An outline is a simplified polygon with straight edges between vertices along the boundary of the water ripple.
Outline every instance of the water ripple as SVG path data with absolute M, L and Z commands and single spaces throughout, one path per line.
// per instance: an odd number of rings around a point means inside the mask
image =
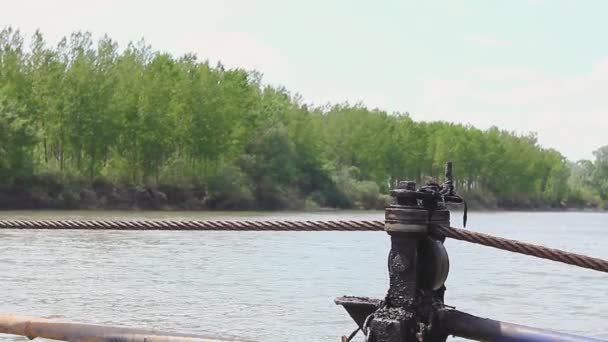
M 383 297 L 387 288 L 386 258 L 390 241 L 385 234 L 369 232 L 342 233 L 334 232 L 271 233 L 247 232 L 57 231 L 3 230 L 0 234 L 0 291 L 3 295 L 0 311 L 70 319 L 78 321 L 154 328 L 175 331 L 245 337 L 262 341 L 336 341 L 338 336 L 352 332 L 354 325 L 343 310 L 333 304 L 333 298 L 346 294 Z M 447 285 L 446 302 L 472 314 L 608 339 L 608 283 L 604 274 L 450 240 L 447 244 L 451 260 L 451 271 Z M 608 258 L 608 215 L 559 213 L 472 213 L 471 229 Z M 313 214 L 295 213 L 215 214 L 218 219 L 234 215 L 254 215 L 258 219 L 382 219 L 383 213 L 330 212 Z M 134 217 L 209 218 L 208 214 L 188 213 L 97 213 L 92 214 L 101 218 Z M 23 217 L 37 218 L 44 214 L 20 212 Z M 26 339 L 1 336 L 5 341 L 26 341 Z M 76 212 L 66 214 L 85 218 L 89 213 Z M 47 216 L 59 215 L 48 211 Z

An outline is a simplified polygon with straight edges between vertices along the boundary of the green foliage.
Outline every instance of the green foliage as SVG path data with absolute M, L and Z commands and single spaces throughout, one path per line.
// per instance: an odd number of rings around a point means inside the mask
M 233 209 L 250 209 L 255 207 L 255 201 L 253 188 L 246 174 L 240 169 L 232 165 L 228 165 L 218 169 L 218 172 L 210 176 L 208 181 L 209 187 L 209 193 L 210 197 L 208 205 L 212 208 Z
M 18 32 L 9 28 L 0 32 L 0 157 L 0 176 L 6 178 L 15 175 L 30 175 L 33 171 L 33 151 L 36 140 L 36 132 L 31 126 L 33 119 L 28 108 L 30 82 L 26 75 L 25 57 L 23 51 L 23 40 Z
M 296 161 L 297 157 L 294 144 L 289 137 L 286 127 L 281 124 L 275 127 L 271 127 L 254 138 L 245 148 L 244 154 L 238 158 L 237 163 L 243 171 L 247 174 L 254 189 L 256 199 L 262 203 L 266 203 L 269 208 L 280 208 L 285 206 L 282 202 L 287 200 L 287 194 L 284 190 L 289 189 L 291 184 L 296 181 L 297 170 Z
M 340 206 L 347 208 L 375 208 L 379 207 L 380 198 L 379 186 L 373 181 L 359 179 L 359 170 L 355 167 L 348 167 L 340 170 L 334 174 L 333 179 L 342 198 L 341 201 Z
M 597 189 L 598 193 L 604 201 L 608 199 L 608 146 L 604 146 L 594 152 L 595 160 L 594 169 L 592 174 L 593 180 L 593 184 Z
M 130 186 L 170 186 L 207 191 L 203 199 L 211 208 L 263 208 L 272 209 L 315 206 L 375 208 L 383 205 L 387 192 L 397 180 L 410 179 L 422 182 L 428 179 L 441 180 L 445 161 L 455 162 L 457 187 L 486 205 L 515 203 L 543 203 L 559 206 L 569 203 L 596 205 L 608 200 L 608 147 L 597 150 L 595 162 L 586 161 L 570 165 L 558 151 L 540 147 L 534 135 L 520 135 L 495 128 L 486 130 L 443 122 L 414 122 L 407 113 L 389 113 L 356 105 L 344 104 L 311 109 L 283 88 L 263 86 L 260 74 L 239 69 L 227 69 L 220 64 L 213 66 L 191 54 L 176 58 L 168 54 L 153 51 L 143 40 L 121 49 L 107 36 L 95 43 L 89 33 L 77 32 L 63 39 L 54 47 L 48 46 L 40 33 L 36 32 L 26 49 L 19 31 L 7 27 L 0 34 L 0 183 L 9 184 L 16 179 L 51 173 L 62 179 L 101 179 Z
M 572 201 L 582 201 L 586 206 L 593 205 L 604 207 L 608 207 L 608 146 L 604 146 L 594 151 L 595 161 L 583 160 L 579 161 L 571 165 L 572 173 L 568 183 L 574 193 Z

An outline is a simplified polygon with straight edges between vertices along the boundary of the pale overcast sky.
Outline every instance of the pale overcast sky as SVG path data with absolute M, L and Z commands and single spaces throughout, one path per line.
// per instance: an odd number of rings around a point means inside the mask
M 165 0 L 0 0 L 0 26 L 12 26 L 29 35 L 39 28 L 52 43 L 75 30 L 89 30 L 97 37 L 107 34 L 122 44 L 144 37 L 153 48 L 177 54 L 196 52 L 202 60 L 222 61 L 225 65 L 260 70 L 268 83 L 284 85 L 292 92 L 301 94 L 307 102 L 319 104 L 349 101 L 392 111 L 408 111 L 415 120 L 446 120 L 486 128 L 494 125 L 521 133 L 537 132 L 542 146 L 556 148 L 571 159 L 592 158 L 591 151 L 608 143 L 608 45 L 605 40 L 608 29 L 608 1 L 542 0 L 477 1 L 333 0 Z

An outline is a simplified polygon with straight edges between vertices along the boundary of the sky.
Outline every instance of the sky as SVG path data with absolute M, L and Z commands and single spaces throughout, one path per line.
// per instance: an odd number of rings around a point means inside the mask
M 62 37 L 78 30 L 89 31 L 98 38 L 106 34 L 123 45 L 143 38 L 155 49 L 179 55 L 194 52 L 203 60 L 220 61 L 228 67 L 239 67 L 261 71 L 267 84 L 284 86 L 293 93 L 299 93 L 305 101 L 318 105 L 346 102 L 360 102 L 372 108 L 409 113 L 414 120 L 441 120 L 472 125 L 483 129 L 495 126 L 522 134 L 535 132 L 542 146 L 557 149 L 571 160 L 593 158 L 592 151 L 608 143 L 608 45 L 606 41 L 608 0 L 515 0 L 503 1 L 481 0 L 417 1 L 399 0 L 171 0 L 0 0 L 0 27 L 12 26 L 28 36 L 39 28 L 49 42 L 56 43 Z

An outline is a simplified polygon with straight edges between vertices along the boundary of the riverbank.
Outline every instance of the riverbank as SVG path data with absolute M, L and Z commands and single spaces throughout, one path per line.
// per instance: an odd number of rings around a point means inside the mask
M 97 209 L 133 210 L 140 209 L 151 209 L 155 210 L 170 209 L 198 210 L 209 209 L 207 192 L 202 187 L 182 188 L 174 186 L 142 187 L 131 186 L 125 187 L 119 187 L 108 183 L 94 182 L 89 185 L 79 185 L 75 184 L 65 185 L 56 182 L 48 181 L 43 183 L 33 184 L 15 184 L 0 186 L 0 210 L 23 209 L 54 209 L 58 210 Z
M 7 185 L 0 185 L 0 210 L 118 210 L 233 210 L 330 210 L 339 209 L 380 210 L 390 203 L 391 199 L 387 194 L 377 193 L 368 195 L 366 201 L 351 201 L 344 205 L 336 207 L 328 207 L 321 205 L 310 198 L 300 198 L 291 193 L 279 206 L 258 201 L 235 201 L 217 196 L 202 186 L 184 186 L 168 185 L 146 186 L 121 186 L 102 181 L 86 182 L 61 182 L 57 179 L 40 177 L 24 181 L 17 181 Z M 462 192 L 461 194 L 467 201 L 469 209 L 484 211 L 504 210 L 509 211 L 601 211 L 606 209 L 576 200 L 568 203 L 554 203 L 522 197 L 518 199 L 503 199 L 477 192 Z

